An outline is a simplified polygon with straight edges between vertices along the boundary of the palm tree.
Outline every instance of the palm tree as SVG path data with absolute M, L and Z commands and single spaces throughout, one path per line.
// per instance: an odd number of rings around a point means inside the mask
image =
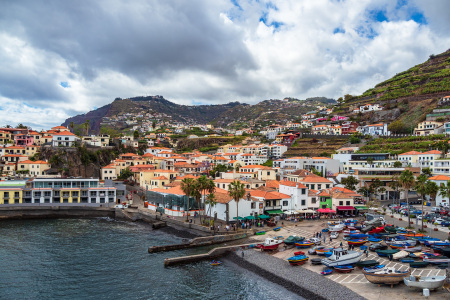
M 187 221 L 190 219 L 188 218 L 189 214 L 189 197 L 191 196 L 194 186 L 194 179 L 190 178 L 186 178 L 182 180 L 181 184 L 181 188 L 185 195 L 186 195 L 187 201 L 187 208 L 186 221 Z
M 389 187 L 395 191 L 396 191 L 395 197 L 397 197 L 398 193 L 400 187 L 399 178 L 397 175 L 393 175 L 391 179 L 392 180 L 389 184 L 388 182 Z M 394 203 L 395 201 L 400 199 L 394 199 Z
M 239 181 L 237 180 L 235 180 L 229 184 L 228 188 L 228 192 L 231 197 L 235 200 L 237 208 L 237 211 L 236 224 L 238 224 L 239 220 L 238 205 L 239 201 L 245 194 L 245 185 Z M 236 226 L 237 231 L 239 227 L 240 226 Z
M 435 182 L 427 180 L 427 193 L 433 201 L 434 207 L 436 204 L 436 195 L 438 194 L 439 190 L 439 188 Z
M 214 207 L 215 206 L 217 202 L 216 203 L 216 198 L 214 193 L 209 193 L 207 197 L 205 203 L 207 203 L 209 206 L 209 222 L 211 226 L 212 211 L 212 207 Z
M 425 197 L 427 193 L 427 185 L 428 179 L 426 175 L 422 174 L 416 179 L 415 186 L 417 192 L 422 196 L 422 209 L 421 207 L 422 212 L 421 227 L 423 232 L 423 204 Z
M 409 202 L 408 193 L 410 189 L 414 186 L 415 182 L 414 176 L 412 172 L 410 170 L 406 170 L 402 172 L 399 178 L 399 182 L 402 187 L 406 193 L 406 197 L 407 205 L 409 211 Z M 410 214 L 408 210 L 408 226 L 410 225 Z
M 450 180 L 449 182 L 448 180 L 446 184 L 442 183 L 441 184 L 439 188 L 439 195 L 445 198 L 450 198 Z
M 74 126 L 74 122 L 70 122 L 69 126 L 71 129 L 72 134 L 73 132 Z
M 198 204 L 199 210 L 201 207 L 202 189 L 202 183 L 198 180 L 194 180 L 193 188 L 191 192 L 191 194 L 194 198 L 196 202 Z M 202 224 L 201 220 L 201 216 L 199 212 L 200 222 L 200 224 Z
M 88 134 L 90 127 L 90 120 L 85 120 L 87 121 L 83 124 L 85 128 L 86 132 L 86 136 L 88 136 Z

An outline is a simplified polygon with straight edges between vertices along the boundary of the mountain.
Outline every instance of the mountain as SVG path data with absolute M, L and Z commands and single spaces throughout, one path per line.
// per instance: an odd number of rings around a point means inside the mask
M 226 104 L 212 105 L 180 105 L 167 100 L 162 96 L 135 97 L 126 99 L 116 98 L 112 103 L 87 113 L 68 118 L 62 125 L 69 126 L 71 122 L 77 125 L 82 124 L 89 120 L 90 126 L 92 132 L 99 132 L 100 126 L 106 126 L 121 130 L 153 120 L 157 120 L 188 123 L 189 124 L 202 124 L 211 123 L 217 126 L 229 126 L 250 123 L 254 124 L 258 122 L 262 123 L 271 121 L 275 122 L 279 122 L 298 119 L 301 114 L 314 109 L 319 105 L 326 105 L 330 103 L 335 103 L 335 100 L 322 97 L 318 97 L 305 100 L 301 100 L 293 98 L 286 98 L 282 100 L 266 100 L 254 105 L 236 102 L 231 102 Z
M 382 111 L 366 113 L 355 118 L 356 121 L 369 123 L 382 121 L 387 123 L 398 119 L 403 125 L 403 132 L 410 133 L 412 128 L 419 122 L 425 120 L 427 114 L 431 113 L 438 105 L 439 100 L 444 96 L 450 95 L 450 49 L 438 55 L 430 55 L 428 60 L 405 71 L 397 74 L 391 78 L 380 83 L 358 96 L 346 95 L 344 101 L 334 112 L 351 116 L 353 109 L 366 104 L 372 104 L 377 103 L 385 107 Z

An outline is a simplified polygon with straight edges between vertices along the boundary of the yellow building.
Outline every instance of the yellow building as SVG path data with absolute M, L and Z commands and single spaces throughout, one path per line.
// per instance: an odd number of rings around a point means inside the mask
M 31 176 L 35 176 L 44 175 L 45 171 L 49 169 L 50 169 L 50 164 L 46 162 L 41 160 L 37 161 L 25 160 L 26 161 L 22 161 L 17 164 L 17 171 L 18 173 L 27 174 Z
M 18 204 L 22 203 L 22 200 L 23 190 L 25 187 L 25 181 L 1 181 L 0 184 L 0 205 L 5 204 Z

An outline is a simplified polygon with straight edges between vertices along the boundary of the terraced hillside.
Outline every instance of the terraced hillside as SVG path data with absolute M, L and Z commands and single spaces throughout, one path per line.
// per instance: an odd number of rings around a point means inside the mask
M 415 150 L 416 151 L 425 152 L 431 150 L 441 149 L 445 141 L 448 145 L 448 138 L 444 135 L 431 135 L 429 136 L 412 136 L 397 138 L 378 138 L 368 142 L 367 144 L 360 148 L 359 153 L 389 153 L 395 155 Z
M 287 157 L 302 156 L 328 156 L 328 157 L 332 154 L 338 149 L 348 142 L 348 138 L 335 137 L 331 138 L 324 138 L 320 136 L 316 138 L 305 138 L 299 139 L 283 154 Z

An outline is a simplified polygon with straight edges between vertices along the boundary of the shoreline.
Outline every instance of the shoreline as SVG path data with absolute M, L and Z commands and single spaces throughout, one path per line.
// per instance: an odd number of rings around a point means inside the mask
M 287 290 L 303 298 L 308 299 L 326 300 L 331 299 L 341 300 L 342 299 L 366 299 L 352 290 L 329 279 L 323 276 L 301 267 L 293 267 L 279 259 L 255 250 L 244 250 L 244 259 L 237 253 L 231 253 L 226 256 L 225 259 L 260 276 L 269 281 L 274 283 Z

